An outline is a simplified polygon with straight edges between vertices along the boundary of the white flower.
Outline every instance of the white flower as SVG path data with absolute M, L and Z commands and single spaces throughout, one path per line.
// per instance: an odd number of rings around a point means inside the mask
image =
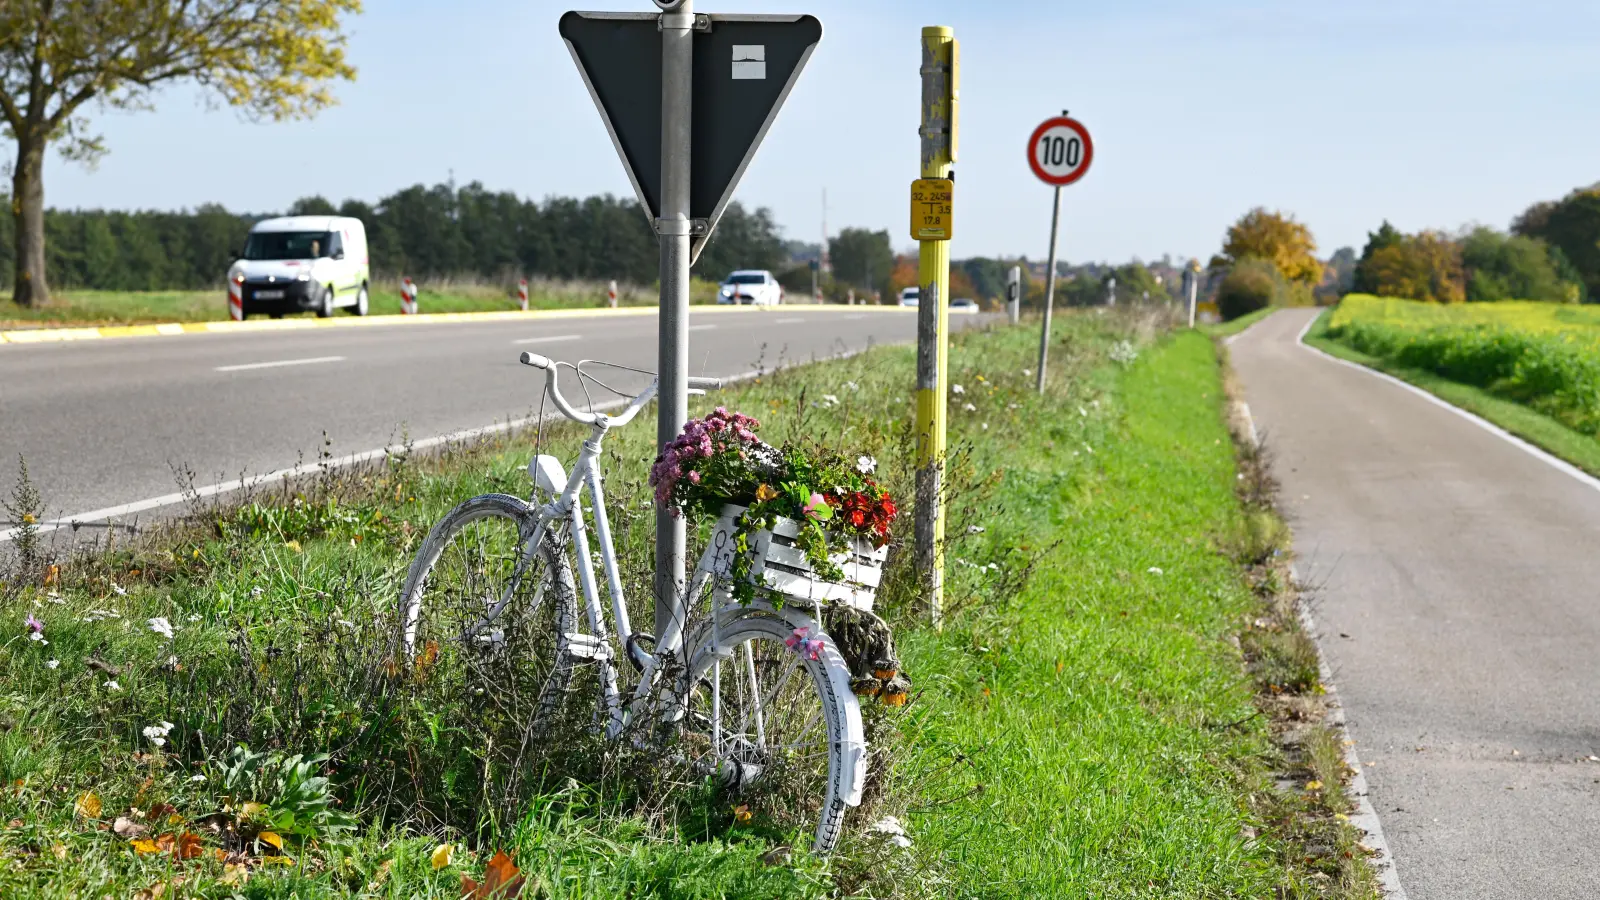
M 869 475 L 875 472 L 877 462 L 875 458 L 868 455 L 863 455 L 858 458 L 856 465 L 858 472 Z
M 356 627 L 354 622 L 346 619 L 339 619 L 336 623 L 348 629 L 353 629 Z
M 986 431 L 989 427 L 988 423 L 984 422 L 986 423 L 981 423 L 981 429 Z
M 119 585 L 112 583 L 111 587 L 114 593 L 120 596 L 126 596 L 127 592 L 124 588 Z
M 1128 340 L 1122 340 L 1113 345 L 1108 354 L 1113 361 L 1126 365 L 1131 363 L 1137 359 L 1139 353 Z
M 188 621 L 192 623 L 201 621 L 202 617 L 197 614 L 190 614 L 187 618 Z
M 258 598 L 263 595 L 264 590 L 261 586 L 256 586 L 251 589 L 250 594 L 252 598 Z
M 1031 369 L 1023 368 L 1025 369 L 1021 370 L 1024 376 L 1030 376 L 1033 374 Z
M 952 393 L 960 395 L 964 393 L 964 387 L 960 384 L 953 384 L 951 388 Z
M 43 637 L 42 632 L 30 632 L 28 636 L 31 641 L 39 642 L 42 645 L 48 645 L 49 641 Z
M 1147 573 L 1156 575 L 1160 575 L 1164 574 L 1163 569 L 1153 566 L 1147 569 Z
M 160 634 L 170 641 L 174 635 L 173 628 L 169 621 L 164 617 L 156 617 L 147 620 L 150 628 L 153 632 Z
M 912 846 L 912 841 L 907 835 L 902 825 L 895 816 L 887 816 L 871 826 L 873 831 L 885 836 L 888 841 L 901 848 L 908 848 Z
M 977 407 L 971 403 L 965 403 L 962 408 L 966 411 L 976 411 Z
M 836 395 L 830 394 L 824 394 L 822 400 L 822 405 L 826 408 L 830 408 L 839 405 L 840 401 Z
M 1079 405 L 1078 410 L 1081 417 L 1088 417 L 1088 411 L 1083 407 Z
M 114 679 L 105 681 L 102 687 L 104 687 L 111 691 L 120 691 L 122 686 Z
M 56 669 L 59 665 L 59 661 L 55 659 L 51 659 L 45 663 L 46 667 L 50 669 Z
M 173 723 L 163 721 L 157 725 L 149 726 L 142 729 L 143 735 L 158 747 L 164 746 L 166 742 L 166 735 L 175 727 Z
M 197 774 L 188 779 L 192 782 L 196 782 L 197 783 L 206 781 L 207 777 L 203 774 Z
M 972 525 L 967 528 L 968 534 L 975 535 L 984 533 L 986 530 L 984 526 Z
M 860 388 L 859 384 L 853 381 L 848 381 L 843 384 L 843 389 L 854 391 L 858 391 Z

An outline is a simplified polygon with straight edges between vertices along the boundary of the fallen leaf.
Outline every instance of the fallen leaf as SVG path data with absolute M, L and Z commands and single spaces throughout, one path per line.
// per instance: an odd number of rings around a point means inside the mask
M 480 884 L 466 875 L 462 875 L 461 896 L 473 900 L 507 900 L 518 897 L 524 884 L 524 880 L 519 870 L 504 851 L 498 851 L 486 866 L 484 882 Z
M 133 900 L 157 900 L 165 894 L 167 887 L 166 882 L 157 882 L 144 889 L 137 892 L 133 895 Z
M 430 858 L 431 864 L 433 869 L 441 869 L 450 865 L 451 860 L 453 853 L 453 846 L 450 844 L 440 844 L 432 853 Z
M 263 831 L 258 835 L 258 839 L 262 842 L 270 845 L 281 852 L 283 848 L 283 839 L 277 834 L 270 831 Z
M 183 832 L 177 839 L 174 854 L 179 860 L 190 860 L 203 854 L 202 838 L 198 835 L 191 832 Z
M 249 878 L 249 871 L 247 866 L 237 863 L 230 863 L 225 865 L 223 874 L 219 880 L 221 884 L 233 886 L 243 884 Z
M 748 806 L 742 804 L 733 808 L 733 812 L 735 821 L 741 824 L 749 822 L 752 818 L 752 814 Z
M 143 836 L 149 831 L 148 826 L 136 822 L 126 817 L 118 816 L 112 826 L 113 833 L 120 837 L 132 840 Z
M 261 858 L 262 865 L 272 865 L 291 866 L 295 865 L 295 861 L 291 858 L 286 856 L 265 856 Z
M 1323 783 L 1319 780 L 1311 780 L 1306 784 L 1306 788 L 1309 792 L 1323 789 Z
M 83 793 L 76 799 L 74 807 L 76 814 L 81 817 L 95 819 L 99 817 L 102 809 L 101 801 L 93 791 Z

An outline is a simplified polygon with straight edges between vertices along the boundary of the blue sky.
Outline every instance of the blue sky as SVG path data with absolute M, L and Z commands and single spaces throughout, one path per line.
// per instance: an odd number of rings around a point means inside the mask
M 742 183 L 737 199 L 774 210 L 788 237 L 816 240 L 826 187 L 829 225 L 886 228 L 906 247 L 906 193 L 917 167 L 918 42 L 921 25 L 953 25 L 962 45 L 962 114 L 954 255 L 1046 253 L 1050 194 L 1027 170 L 1023 144 L 1036 122 L 1065 108 L 1088 125 L 1097 142 L 1094 169 L 1064 194 L 1061 256 L 1072 261 L 1210 255 L 1231 220 L 1254 204 L 1283 209 L 1310 225 L 1324 253 L 1361 241 L 1384 217 L 1406 230 L 1479 222 L 1502 227 L 1527 204 L 1600 179 L 1600 4 L 1530 0 L 1372 0 L 1183 3 L 1139 0 L 1096 2 L 821 0 L 697 0 L 701 12 L 812 12 L 824 21 L 825 38 Z M 309 123 L 254 124 L 182 87 L 159 95 L 155 112 L 96 114 L 112 153 L 93 172 L 55 159 L 47 171 L 47 203 L 64 207 L 177 208 L 213 201 L 241 210 L 277 210 L 305 194 L 373 199 L 403 186 L 453 177 L 532 197 L 632 192 L 555 26 L 567 3 L 527 0 L 367 0 L 368 12 L 350 22 L 350 51 L 360 79 L 337 89 L 342 104 Z M 645 0 L 599 1 L 584 8 L 646 10 Z

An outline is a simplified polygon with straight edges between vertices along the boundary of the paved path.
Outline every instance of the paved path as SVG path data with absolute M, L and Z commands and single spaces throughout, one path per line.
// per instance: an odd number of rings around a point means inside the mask
M 16 480 L 18 454 L 24 456 L 53 516 L 67 516 L 175 493 L 174 467 L 189 467 L 201 486 L 316 460 L 325 429 L 335 456 L 378 448 L 398 440 L 402 426 L 416 439 L 530 415 L 538 404 L 543 375 L 516 363 L 520 350 L 532 350 L 560 359 L 594 358 L 653 369 L 656 351 L 655 316 L 593 317 L 505 322 L 459 322 L 112 339 L 73 343 L 0 346 L 0 495 L 9 495 Z M 690 316 L 692 373 L 724 376 L 915 337 L 915 316 L 904 309 L 799 308 L 791 309 L 699 311 Z M 970 326 L 982 317 L 952 316 L 952 327 Z
M 1259 430 L 1272 453 L 1295 535 L 1301 578 L 1314 585 L 1321 642 L 1335 676 L 1379 816 L 1394 851 L 1398 875 L 1410 900 L 1600 898 L 1600 761 L 1600 626 L 1600 491 L 1402 387 L 1320 356 L 1295 341 L 1314 310 L 1279 311 L 1234 341 L 1232 355 Z

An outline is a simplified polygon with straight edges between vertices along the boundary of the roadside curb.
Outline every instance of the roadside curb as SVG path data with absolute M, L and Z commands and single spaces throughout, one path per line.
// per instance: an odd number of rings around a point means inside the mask
M 521 311 L 517 310 L 445 313 L 425 313 L 416 315 L 338 316 L 326 319 L 306 318 L 147 324 L 143 325 L 77 327 L 53 327 L 0 331 L 0 344 L 34 344 L 135 337 L 171 336 L 200 333 L 232 333 L 348 327 L 363 327 L 460 322 L 533 321 L 596 317 L 609 318 L 628 318 L 657 314 L 656 305 L 618 308 L 583 308 Z M 712 312 L 734 314 L 767 314 L 789 311 L 849 311 L 855 313 L 900 313 L 915 310 L 896 306 L 850 306 L 838 304 L 784 304 L 776 306 L 742 306 L 705 304 L 692 307 L 693 312 Z

